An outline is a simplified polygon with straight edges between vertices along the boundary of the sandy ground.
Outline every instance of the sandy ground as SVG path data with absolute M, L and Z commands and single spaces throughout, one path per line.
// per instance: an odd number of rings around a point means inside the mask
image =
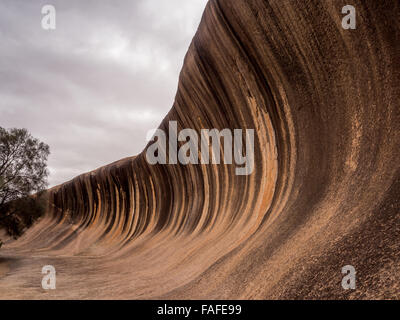
M 9 268 L 6 262 L 5 261 L 1 261 L 0 259 L 0 277 L 3 277 L 9 270 Z

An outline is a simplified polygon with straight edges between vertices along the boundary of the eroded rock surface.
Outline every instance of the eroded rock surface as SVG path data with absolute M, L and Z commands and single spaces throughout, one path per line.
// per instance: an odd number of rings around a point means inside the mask
M 3 247 L 1 251 L 0 292 L 0 298 L 125 298 L 134 299 L 157 298 L 207 299 L 322 298 L 400 298 L 400 269 L 399 160 L 400 156 L 399 75 L 400 3 L 396 0 L 374 0 L 354 1 L 357 12 L 357 30 L 344 30 L 341 25 L 343 1 L 210 0 L 201 23 L 186 56 L 174 105 L 160 126 L 167 131 L 169 121 L 177 121 L 179 128 L 255 129 L 255 171 L 249 176 L 235 176 L 236 165 L 148 165 L 144 152 L 136 157 L 125 159 L 91 172 L 50 190 L 50 201 L 48 213 L 20 239 Z M 52 264 L 57 270 L 57 289 L 46 291 L 41 288 L 41 267 Z M 357 271 L 357 290 L 343 290 L 341 268 L 352 264 Z

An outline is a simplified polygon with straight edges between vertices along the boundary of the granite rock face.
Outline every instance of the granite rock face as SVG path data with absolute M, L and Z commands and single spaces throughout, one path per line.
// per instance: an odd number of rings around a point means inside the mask
M 260 299 L 333 298 L 346 299 L 369 298 L 400 298 L 400 110 L 400 3 L 396 0 L 373 0 L 355 1 L 357 29 L 344 31 L 341 24 L 344 1 L 210 0 L 200 25 L 186 56 L 174 105 L 159 127 L 167 132 L 169 121 L 177 121 L 179 129 L 255 129 L 255 170 L 250 176 L 235 175 L 235 165 L 151 165 L 146 161 L 145 150 L 135 157 L 124 159 L 81 176 L 50 190 L 49 210 L 46 215 L 20 239 L 2 248 L 1 252 L 8 271 L 0 277 L 0 298 L 75 298 Z M 57 270 L 57 290 L 44 291 L 41 287 L 41 267 L 52 264 Z M 353 265 L 357 272 L 357 289 L 345 291 L 341 285 L 344 265 Z

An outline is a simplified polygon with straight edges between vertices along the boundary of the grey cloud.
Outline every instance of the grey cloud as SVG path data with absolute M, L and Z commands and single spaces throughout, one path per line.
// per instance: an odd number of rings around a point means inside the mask
M 146 132 L 158 125 L 171 107 L 176 91 L 179 73 L 186 51 L 195 32 L 207 0 L 154 0 L 38 1 L 2 0 L 0 7 L 0 127 L 25 127 L 35 136 L 49 144 L 52 152 L 49 161 L 51 171 L 50 184 L 55 185 L 84 172 L 127 156 L 137 154 L 145 145 Z M 45 32 L 41 27 L 41 7 L 46 4 L 53 4 L 57 11 L 57 30 Z

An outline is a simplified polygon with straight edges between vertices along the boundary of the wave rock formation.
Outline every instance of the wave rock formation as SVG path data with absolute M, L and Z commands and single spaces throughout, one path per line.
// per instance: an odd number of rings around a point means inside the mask
M 19 239 L 0 249 L 7 269 L 0 273 L 0 298 L 67 298 L 192 299 L 400 298 L 400 170 L 399 61 L 400 3 L 396 0 L 377 1 L 373 0 L 356 1 L 357 25 L 355 30 L 343 30 L 341 9 L 347 1 L 210 0 L 185 59 L 174 105 L 159 127 L 168 132 L 168 121 L 177 121 L 179 129 L 255 129 L 255 170 L 250 176 L 235 176 L 235 165 L 149 165 L 144 152 L 82 175 L 49 191 L 49 208 L 45 216 Z M 43 265 L 53 265 L 57 272 L 57 290 L 44 291 L 41 286 Z M 357 272 L 357 290 L 342 290 L 342 270 L 344 265 L 353 265 Z

